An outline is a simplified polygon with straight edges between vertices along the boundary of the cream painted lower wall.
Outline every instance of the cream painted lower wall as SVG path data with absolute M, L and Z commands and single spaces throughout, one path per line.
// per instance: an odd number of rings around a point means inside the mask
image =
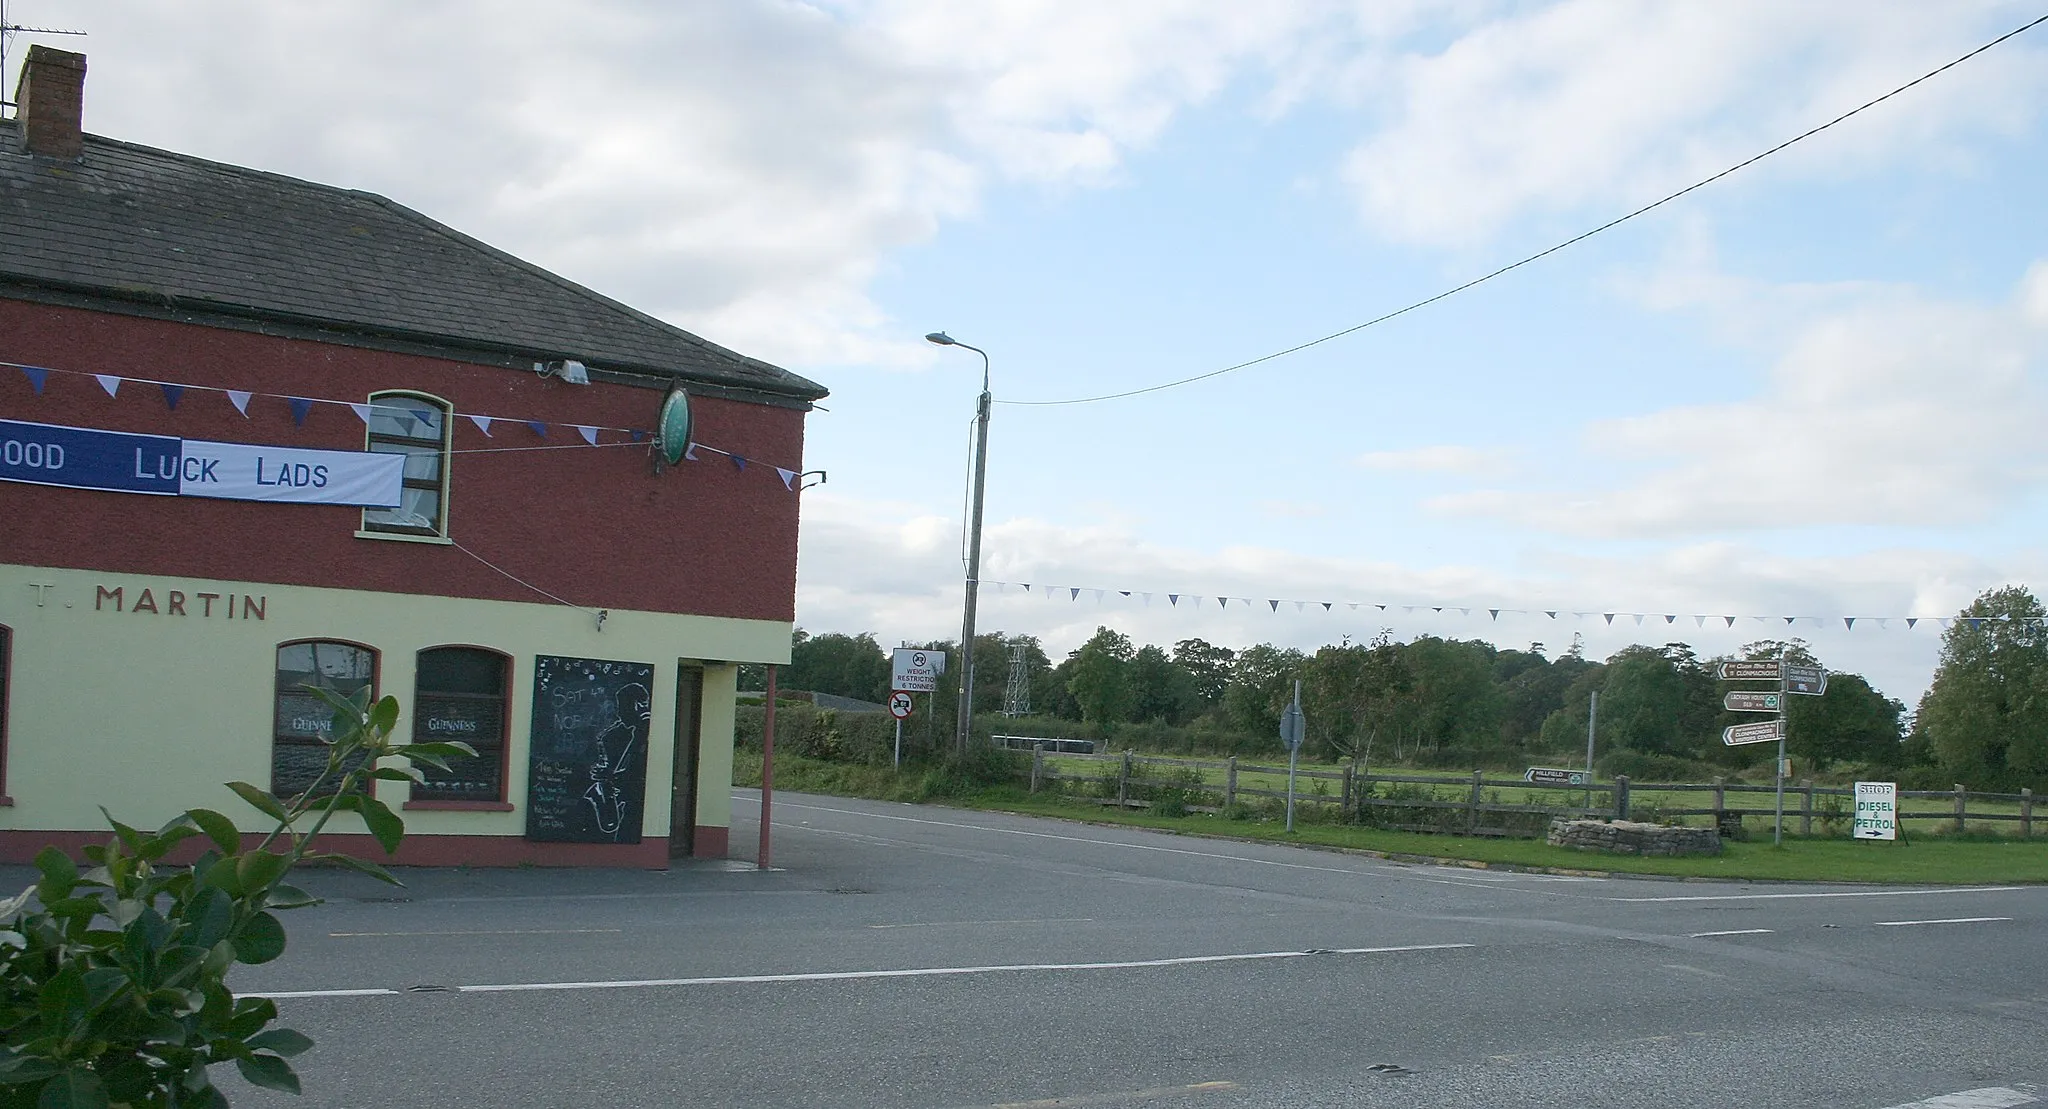
M 15 803 L 0 810 L 0 830 L 95 830 L 105 828 L 101 804 L 126 823 L 153 826 L 189 807 L 216 807 L 249 831 L 265 830 L 262 819 L 221 785 L 230 780 L 269 784 L 276 647 L 294 639 L 334 639 L 370 646 L 380 653 L 378 689 L 400 701 L 399 735 L 410 735 L 414 656 L 423 648 L 456 645 L 489 647 L 513 656 L 506 797 L 514 812 L 406 811 L 410 835 L 523 836 L 534 658 L 542 654 L 651 663 L 655 668 L 643 837 L 668 834 L 678 660 L 720 660 L 705 667 L 697 825 L 729 826 L 735 663 L 787 663 L 791 630 L 789 623 L 612 610 L 602 625 L 587 611 L 561 606 L 118 574 L 0 564 L 0 622 L 13 632 L 5 753 L 5 790 Z M 396 808 L 407 797 L 404 783 L 383 782 L 378 795 Z M 238 599 L 229 618 L 222 599 L 202 600 L 202 593 L 258 599 L 248 610 Z M 157 612 L 133 610 L 146 588 Z M 122 590 L 121 612 L 102 590 Z M 185 614 L 170 613 L 175 593 Z
M 705 665 L 700 726 L 699 782 L 696 823 L 700 827 L 731 827 L 731 790 L 738 667 Z

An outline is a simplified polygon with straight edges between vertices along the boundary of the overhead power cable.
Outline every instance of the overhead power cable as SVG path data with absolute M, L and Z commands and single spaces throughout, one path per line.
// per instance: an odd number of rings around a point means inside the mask
M 1466 291 L 1591 238 L 1729 176 L 1889 100 L 2001 44 L 2048 21 L 2046 13 L 1898 87 L 1738 163 L 1589 230 L 1468 281 L 1347 328 L 1296 345 L 1215 370 L 1151 386 L 1102 395 L 1054 400 L 998 400 L 994 403 L 1025 406 L 1054 406 L 1101 402 L 1157 392 L 1203 381 L 1286 357 L 1391 320 Z

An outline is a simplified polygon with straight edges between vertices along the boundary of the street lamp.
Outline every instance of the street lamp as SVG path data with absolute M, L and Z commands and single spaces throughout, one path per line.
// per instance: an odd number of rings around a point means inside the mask
M 992 401 L 989 385 L 989 361 L 987 353 L 979 348 L 955 340 L 942 331 L 926 335 L 927 341 L 943 346 L 958 346 L 981 355 L 984 363 L 983 387 L 978 400 L 976 446 L 973 464 L 972 500 L 965 587 L 959 695 L 956 729 L 956 750 L 963 755 L 967 752 L 971 727 L 974 668 L 974 648 L 988 431 Z

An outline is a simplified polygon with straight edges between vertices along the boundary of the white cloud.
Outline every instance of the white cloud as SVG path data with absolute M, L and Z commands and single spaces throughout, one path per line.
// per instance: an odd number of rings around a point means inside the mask
M 279 5 L 247 0 L 198 0 L 173 7 L 58 0 L 50 18 L 92 31 L 88 126 L 104 134 L 385 194 L 618 298 L 754 354 L 796 365 L 838 362 L 921 365 L 928 357 L 872 299 L 868 288 L 890 255 L 974 214 L 992 180 L 1086 187 L 1118 180 L 1131 153 L 1157 140 L 1179 114 L 1239 86 L 1277 115 L 1304 101 L 1339 98 L 1381 117 L 1348 164 L 1368 221 L 1390 237 L 1453 243 L 1488 234 L 1519 212 L 1646 195 L 1884 85 L 2008 16 L 2010 4 L 1829 6 L 1759 3 L 1622 4 L 1573 0 L 1528 10 L 1479 2 L 1355 4 L 1335 0 L 957 3 L 946 0 L 544 6 L 535 0 Z M 1953 115 L 2003 127 L 2027 112 L 2048 69 L 2022 40 L 1893 106 L 1829 149 L 1940 156 L 1941 123 Z
M 1913 527 L 1982 522 L 2038 490 L 2048 478 L 2048 442 L 2039 431 L 2048 418 L 2048 335 L 2036 307 L 2048 268 L 2036 265 L 2008 304 L 1981 306 L 1935 301 L 1898 288 L 1859 288 L 1847 304 L 1812 317 L 1788 340 L 1760 395 L 1741 402 L 1677 408 L 1593 424 L 1585 436 L 1594 453 L 1618 463 L 1635 480 L 1601 490 L 1532 493 L 1494 489 L 1445 495 L 1428 503 L 1440 511 L 1505 518 L 1523 525 L 1580 535 L 1660 537 L 1718 531 L 1849 524 Z M 1744 295 L 1767 300 L 1770 291 L 1758 288 Z
M 1314 519 L 1329 515 L 1327 506 L 1319 504 L 1280 500 L 1265 500 L 1258 503 L 1257 508 L 1261 515 L 1276 519 Z
M 1403 450 L 1369 452 L 1358 457 L 1357 463 L 1365 468 L 1384 471 L 1463 474 L 1483 474 L 1504 469 L 1508 460 L 1506 452 L 1458 445 L 1436 445 Z
M 1392 238 L 1451 245 L 1485 241 L 1518 216 L 1574 210 L 1592 202 L 1615 210 L 1641 203 L 1718 171 L 1927 71 L 2035 14 L 2010 3 L 1814 5 L 1755 0 L 1690 0 L 1645 5 L 1621 0 L 1567 0 L 1473 22 L 1443 50 L 1362 63 L 1354 70 L 1354 97 L 1394 102 L 1387 126 L 1358 145 L 1345 166 L 1368 223 Z M 2023 39 L 2007 44 L 1751 172 L 1833 174 L 1906 156 L 1923 165 L 1962 157 L 1946 141 L 1958 119 L 1971 128 L 2007 130 L 2023 122 L 2048 76 L 2039 47 Z

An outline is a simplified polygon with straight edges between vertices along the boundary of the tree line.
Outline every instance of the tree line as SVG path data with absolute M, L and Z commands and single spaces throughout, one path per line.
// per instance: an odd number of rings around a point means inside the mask
M 1577 641 L 1555 654 L 1542 643 L 1506 650 L 1480 640 L 1425 636 L 1398 642 L 1385 632 L 1367 643 L 1340 642 L 1309 652 L 1262 643 L 1234 649 L 1191 637 L 1167 646 L 1138 643 L 1106 626 L 1055 665 L 1035 637 L 992 633 L 976 637 L 974 709 L 978 717 L 1004 711 L 1013 650 L 1021 652 L 1031 713 L 993 728 L 1022 734 L 1086 734 L 1149 750 L 1252 754 L 1278 750 L 1278 719 L 1299 680 L 1308 733 L 1304 753 L 1313 758 L 1463 767 L 1547 761 L 1572 767 L 1584 759 L 1590 725 L 1601 770 L 1663 780 L 1768 767 L 1777 745 L 1726 746 L 1722 728 L 1768 717 L 1723 710 L 1724 691 L 1764 685 L 1720 682 L 1717 667 L 1725 657 L 1825 664 L 1805 641 L 1766 639 L 1746 645 L 1733 656 L 1700 657 L 1689 644 L 1630 645 L 1601 660 L 1588 659 Z M 2048 613 L 2023 585 L 1981 594 L 1946 630 L 1932 684 L 1912 713 L 1855 673 L 1831 673 L 1825 695 L 1788 698 L 1789 752 L 1800 774 L 1864 768 L 1932 789 L 1958 781 L 1980 790 L 2048 785 Z M 799 628 L 780 685 L 880 703 L 889 693 L 890 655 L 870 633 L 809 635 Z M 953 662 L 931 702 L 936 714 L 950 721 L 958 692 L 958 643 L 939 641 L 910 645 L 947 652 Z

